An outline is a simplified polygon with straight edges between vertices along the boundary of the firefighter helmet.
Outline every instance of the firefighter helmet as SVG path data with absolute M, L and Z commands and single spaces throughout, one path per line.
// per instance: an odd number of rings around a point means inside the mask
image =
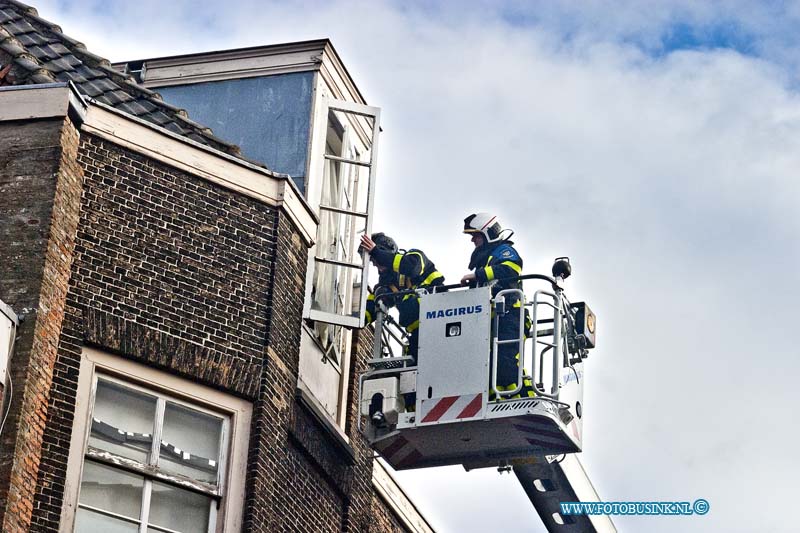
M 478 213 L 469 215 L 464 221 L 464 228 L 463 233 L 479 233 L 483 235 L 487 243 L 493 243 L 502 240 L 502 236 L 503 230 L 495 215 L 488 213 Z
M 398 247 L 395 241 L 390 237 L 381 232 L 382 233 L 376 233 L 371 235 L 371 240 L 375 243 L 376 247 L 386 250 L 392 253 L 392 254 L 396 254 L 398 250 Z

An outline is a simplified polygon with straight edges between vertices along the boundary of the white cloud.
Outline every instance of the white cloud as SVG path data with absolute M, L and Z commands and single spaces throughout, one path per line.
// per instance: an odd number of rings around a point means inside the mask
M 798 17 L 794 3 L 780 21 L 768 9 L 744 3 L 586 2 L 542 5 L 526 25 L 495 14 L 492 3 L 476 3 L 460 9 L 374 2 L 280 3 L 230 2 L 226 5 L 147 1 L 117 4 L 102 14 L 84 10 L 88 4 L 41 3 L 40 11 L 97 52 L 117 60 L 330 36 L 369 101 L 385 110 L 377 204 L 380 228 L 395 235 L 402 246 L 423 248 L 453 282 L 465 271 L 470 243 L 459 234 L 463 217 L 475 210 L 494 210 L 513 228 L 528 270 L 547 271 L 554 256 L 571 255 L 576 270 L 569 282 L 573 299 L 586 299 L 599 316 L 599 346 L 588 360 L 586 446 L 582 459 L 601 495 L 608 500 L 709 499 L 713 511 L 703 518 L 617 518 L 621 530 L 790 530 L 779 510 L 789 506 L 800 467 L 783 448 L 800 436 L 791 416 L 793 378 L 798 375 L 793 305 L 798 299 L 798 169 L 800 165 L 800 104 L 787 58 L 795 43 L 779 30 Z M 422 509 L 444 531 L 496 528 L 536 529 L 538 521 L 512 477 L 452 470 L 399 475 Z M 705 26 L 728 18 L 756 37 L 761 58 L 715 49 L 673 52 L 654 59 L 636 43 L 658 48 L 657 36 L 678 19 Z

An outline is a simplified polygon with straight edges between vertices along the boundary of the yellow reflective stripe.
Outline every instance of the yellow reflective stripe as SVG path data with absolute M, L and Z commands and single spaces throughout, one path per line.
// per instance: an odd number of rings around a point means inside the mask
M 370 312 L 369 311 L 365 311 L 366 323 L 368 324 L 372 322 L 372 316 Z
M 523 379 L 523 388 L 522 392 L 523 394 L 527 393 L 527 397 L 534 397 L 536 396 L 531 379 L 527 377 Z
M 421 284 L 423 286 L 431 284 L 434 281 L 439 278 L 443 277 L 443 276 L 440 272 L 436 271 L 435 271 L 425 278 Z
M 375 299 L 375 295 L 372 293 L 368 293 L 367 300 L 368 301 L 374 301 Z
M 513 305 L 514 308 L 520 308 L 521 306 L 521 301 L 519 300 L 517 300 Z
M 420 272 L 424 272 L 425 268 L 424 258 L 422 254 L 419 252 L 413 251 L 415 252 L 408 252 L 407 255 L 415 255 L 419 256 L 421 265 Z
M 414 296 L 416 295 L 414 294 L 406 294 L 403 298 L 402 302 L 403 301 L 405 301 Z
M 397 254 L 394 256 L 392 268 L 394 272 L 399 272 L 400 264 L 401 261 L 403 257 L 403 254 Z
M 521 272 L 521 267 L 515 263 L 511 261 L 504 261 L 500 264 L 510 267 L 518 274 L 522 273 Z
M 493 256 L 489 256 L 487 260 L 486 265 L 484 268 L 486 275 L 487 281 L 490 281 L 494 279 L 494 274 L 493 270 L 491 266 L 489 266 L 493 258 Z
M 406 252 L 405 256 L 406 255 L 417 255 L 420 260 L 420 267 L 419 274 L 425 271 L 425 265 L 424 258 L 421 252 L 415 251 L 411 252 Z M 399 272 L 400 264 L 400 260 L 403 256 L 403 254 L 397 254 L 394 259 L 393 268 L 395 272 Z M 411 276 L 416 276 L 417 274 L 415 271 Z
M 419 320 L 417 320 L 405 328 L 408 332 L 412 332 L 416 330 L 419 326 Z

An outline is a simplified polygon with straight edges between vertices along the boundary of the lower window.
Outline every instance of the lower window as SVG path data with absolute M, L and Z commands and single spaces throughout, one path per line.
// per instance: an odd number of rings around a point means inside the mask
M 237 421 L 236 413 L 194 400 L 196 396 L 181 396 L 184 391 L 150 386 L 152 381 L 127 380 L 126 376 L 104 372 L 99 366 L 92 374 L 92 386 L 85 431 L 88 436 L 83 452 L 80 482 L 74 520 L 74 532 L 153 533 L 157 532 L 204 533 L 227 530 L 222 514 L 226 508 L 241 507 L 242 492 L 229 490 L 230 468 L 229 454 L 234 453 L 233 440 Z M 187 388 L 203 388 L 191 382 L 184 382 Z M 173 384 L 182 380 L 168 376 Z M 239 500 L 228 506 L 231 497 Z M 147 368 L 149 375 L 157 372 Z

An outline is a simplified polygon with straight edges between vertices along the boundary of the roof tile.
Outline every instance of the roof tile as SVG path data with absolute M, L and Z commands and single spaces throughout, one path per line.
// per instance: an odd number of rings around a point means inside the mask
M 103 73 L 97 69 L 92 68 L 84 64 L 82 64 L 74 69 L 74 70 L 87 79 L 92 79 L 101 78 L 105 77 Z
M 26 49 L 18 39 L 11 37 L 0 42 L 0 48 L 9 54 L 13 57 L 17 57 L 21 55 L 26 53 Z
M 109 105 L 116 107 L 121 103 L 129 101 L 134 98 L 124 91 L 118 90 L 108 92 L 104 93 L 101 97 L 98 97 L 98 100 Z
M 12 21 L 5 24 L 6 28 L 13 34 L 20 34 L 32 32 L 36 31 L 34 27 L 31 24 L 24 20 L 16 19 L 18 20 Z
M 29 52 L 41 61 L 47 61 L 55 59 L 60 59 L 62 56 L 62 54 L 56 51 L 48 44 L 44 44 L 40 45 L 36 45 L 28 47 Z
M 19 18 L 16 13 L 9 9 L 4 9 L 0 6 L 0 24 L 6 23 Z
M 171 123 L 164 124 L 164 127 L 169 130 L 173 132 L 181 135 L 185 135 L 186 134 L 186 130 L 185 130 L 179 126 L 174 122 L 169 122 Z
M 59 56 L 55 59 L 44 63 L 43 67 L 55 74 L 71 70 L 80 62 L 72 56 Z
M 38 34 L 34 33 L 25 33 L 27 34 L 22 34 L 17 37 L 23 45 L 27 46 L 36 45 L 47 44 L 49 40 Z
M 19 84 L 72 81 L 79 91 L 99 101 L 158 125 L 195 141 L 234 155 L 240 154 L 238 147 L 215 137 L 208 128 L 186 118 L 186 111 L 163 102 L 159 94 L 135 83 L 132 77 L 114 70 L 107 60 L 88 51 L 82 43 L 63 34 L 60 27 L 39 17 L 36 10 L 16 0 L 0 0 L 0 48 L 11 56 L 21 70 L 13 83 Z
M 172 120 L 173 119 L 161 111 L 155 111 L 150 113 L 150 117 L 156 124 L 162 125 Z
M 94 81 L 87 81 L 84 83 L 80 84 L 79 89 L 82 92 L 93 98 L 104 94 L 104 90 Z
M 136 100 L 131 101 L 119 104 L 117 107 L 135 116 L 145 115 L 148 113 L 148 109 L 143 106 L 142 103 Z

